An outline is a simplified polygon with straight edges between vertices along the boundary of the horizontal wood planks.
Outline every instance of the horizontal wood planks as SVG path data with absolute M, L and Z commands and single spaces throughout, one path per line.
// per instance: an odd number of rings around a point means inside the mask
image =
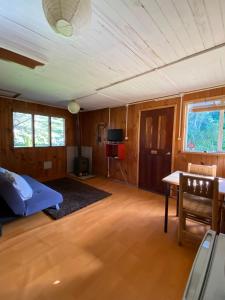
M 225 53 L 225 1 L 219 0 L 135 0 L 106 0 L 102 1 L 92 0 L 92 21 L 89 27 L 80 34 L 69 40 L 60 37 L 51 30 L 44 19 L 41 1 L 24 1 L 22 6 L 12 9 L 10 1 L 1 1 L 0 30 L 1 47 L 15 51 L 20 54 L 44 63 L 42 67 L 31 70 L 17 64 L 0 60 L 0 81 L 1 89 L 12 90 L 26 98 L 35 100 L 40 99 L 54 105 L 62 105 L 62 99 L 77 99 L 84 109 L 96 109 L 115 106 L 115 100 L 125 103 L 176 94 L 185 91 L 195 90 L 205 87 L 219 86 L 225 83 L 225 65 L 224 61 Z M 100 98 L 96 97 L 100 90 L 102 94 Z M 221 48 L 213 49 L 219 44 Z M 196 53 L 200 56 L 193 57 Z
M 128 139 L 125 143 L 126 147 L 126 157 L 124 161 L 110 160 L 110 174 L 112 178 L 124 180 L 124 175 L 129 183 L 137 185 L 138 181 L 138 170 L 139 148 L 139 117 L 141 111 L 151 109 L 170 106 L 177 106 L 175 113 L 174 143 L 173 148 L 173 169 L 186 171 L 188 162 L 202 164 L 218 164 L 218 171 L 217 175 L 225 177 L 225 155 L 189 153 L 182 152 L 183 139 L 178 141 L 179 129 L 179 120 L 180 98 L 171 98 L 166 100 L 156 101 L 149 101 L 133 105 L 129 105 L 128 122 Z M 82 145 L 91 146 L 93 147 L 93 166 L 95 174 L 107 175 L 107 167 L 103 143 L 99 144 L 96 143 L 96 127 L 98 123 L 103 122 L 108 123 L 108 109 L 107 109 L 81 113 Z M 202 99 L 206 99 L 210 97 L 217 97 L 219 98 L 225 95 L 225 88 L 219 88 L 211 90 L 184 95 L 184 103 L 187 101 Z M 125 131 L 125 117 L 126 111 L 125 107 L 119 107 L 110 109 L 110 123 L 112 128 L 123 128 Z M 183 133 L 184 114 L 183 110 L 182 119 L 182 131 Z
M 43 114 L 62 117 L 66 118 L 66 145 L 71 146 L 75 144 L 75 124 L 73 116 L 65 110 L 43 105 L 10 99 L 0 98 L 0 165 L 13 171 L 30 175 L 40 180 L 46 180 L 65 176 L 66 172 L 67 159 L 66 156 L 66 147 L 26 148 L 14 149 L 12 145 L 12 136 L 13 132 L 12 125 L 12 112 L 15 111 L 32 113 Z M 48 170 L 44 170 L 43 165 L 44 161 L 52 161 L 52 168 Z

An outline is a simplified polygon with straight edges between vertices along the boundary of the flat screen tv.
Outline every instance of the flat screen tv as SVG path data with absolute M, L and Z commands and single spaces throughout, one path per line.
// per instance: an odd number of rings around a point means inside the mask
M 107 134 L 107 140 L 111 142 L 122 142 L 123 140 L 123 129 L 108 129 Z

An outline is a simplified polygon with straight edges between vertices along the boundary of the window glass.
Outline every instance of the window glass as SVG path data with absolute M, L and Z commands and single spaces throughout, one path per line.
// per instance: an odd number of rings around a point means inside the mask
M 32 115 L 30 114 L 17 112 L 13 112 L 13 129 L 14 143 L 14 147 L 32 147 L 33 145 L 33 141 L 32 122 Z
M 65 144 L 65 120 L 62 118 L 55 117 L 51 117 L 51 142 L 52 146 L 64 146 Z
M 214 152 L 218 151 L 218 145 L 219 125 L 220 111 L 213 111 L 195 112 L 189 111 L 187 114 L 187 122 L 186 143 L 185 148 L 187 151 L 206 152 Z
M 14 147 L 33 147 L 33 146 L 37 147 L 60 146 L 65 146 L 65 120 L 64 118 L 44 116 L 42 115 L 35 115 L 24 113 L 17 112 L 13 112 L 13 125 Z M 51 127 L 51 138 L 50 135 L 50 125 Z M 34 145 L 32 144 L 34 139 Z
M 45 147 L 50 146 L 49 127 L 49 117 L 47 116 L 38 115 L 34 115 L 34 123 L 35 141 L 35 146 L 38 147 Z

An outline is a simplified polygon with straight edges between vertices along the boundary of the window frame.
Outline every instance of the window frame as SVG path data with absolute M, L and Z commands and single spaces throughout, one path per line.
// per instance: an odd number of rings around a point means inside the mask
M 67 139 L 66 128 L 67 125 L 66 118 L 65 116 L 61 116 L 56 114 L 47 114 L 36 112 L 38 113 L 32 113 L 27 111 L 19 110 L 12 110 L 11 118 L 12 138 L 11 145 L 13 150 L 22 149 L 34 149 L 32 148 L 40 149 L 55 148 L 66 147 L 67 143 Z M 13 113 L 20 113 L 29 114 L 31 115 L 32 123 L 32 146 L 28 147 L 15 147 L 14 142 L 14 130 Z M 36 115 L 44 116 L 48 117 L 49 121 L 49 142 L 50 140 L 49 146 L 35 146 L 35 127 L 34 116 Z M 64 120 L 64 145 L 55 146 L 52 145 L 51 126 L 51 117 L 60 118 Z
M 185 147 L 187 143 L 187 137 L 188 127 L 187 123 L 188 119 L 188 105 L 196 103 L 209 102 L 215 100 L 213 101 L 220 100 L 225 100 L 225 96 L 218 96 L 216 97 L 210 97 L 206 99 L 204 98 L 194 100 L 190 101 L 185 101 L 182 111 L 183 111 L 183 123 L 182 121 L 183 127 L 182 150 L 181 152 L 186 154 L 190 154 L 211 155 L 225 155 L 225 149 L 224 151 L 222 150 L 223 138 L 223 124 L 222 120 L 224 120 L 225 123 L 225 108 L 221 109 L 218 109 L 219 113 L 220 113 L 219 122 L 219 128 L 217 145 L 219 146 L 220 144 L 221 148 L 220 147 L 221 151 L 211 152 L 213 151 L 188 151 Z M 221 116 L 221 115 L 223 115 L 222 119 Z M 211 111 L 215 111 L 217 110 L 213 110 Z

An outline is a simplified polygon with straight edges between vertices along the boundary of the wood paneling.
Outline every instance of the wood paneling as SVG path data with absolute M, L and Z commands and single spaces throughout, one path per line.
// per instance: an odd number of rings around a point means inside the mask
M 33 113 L 50 115 L 64 117 L 66 120 L 66 145 L 71 146 L 75 144 L 75 130 L 74 126 L 75 124 L 73 115 L 65 110 L 43 105 L 10 99 L 0 98 L 0 165 L 13 171 L 30 175 L 40 180 L 46 180 L 65 176 L 66 172 L 67 159 L 66 152 L 66 147 L 29 148 L 16 149 L 12 147 L 12 135 L 13 131 L 12 126 L 12 112 L 15 111 Z M 47 160 L 52 161 L 52 168 L 44 171 L 43 162 Z
M 104 110 L 99 110 L 94 112 L 94 114 L 91 112 L 81 113 L 80 115 L 81 133 L 81 144 L 87 146 L 91 146 L 93 150 L 92 165 L 93 173 L 102 175 L 106 175 L 107 161 L 106 162 L 105 147 L 104 142 L 98 143 L 97 139 L 98 125 L 99 124 L 101 123 L 108 124 L 108 109 L 102 109 Z
M 187 153 L 182 152 L 182 140 L 178 140 L 179 117 L 180 103 L 180 98 L 171 98 L 166 100 L 156 101 L 149 101 L 133 105 L 129 105 L 128 132 L 128 139 L 125 143 L 126 147 L 126 158 L 124 161 L 120 162 L 116 160 L 111 160 L 110 167 L 110 174 L 112 178 L 123 180 L 124 179 L 121 173 L 121 168 L 129 183 L 137 185 L 138 181 L 139 138 L 140 111 L 159 107 L 176 106 L 175 113 L 174 141 L 173 146 L 173 169 L 186 171 L 188 162 L 203 164 L 218 164 L 218 170 L 217 175 L 225 177 L 225 154 L 209 154 Z M 93 153 L 94 159 L 93 164 L 95 174 L 107 175 L 107 166 L 104 151 L 104 144 L 98 145 L 96 143 L 96 129 L 97 123 L 104 122 L 108 123 L 108 109 L 103 110 L 99 110 L 81 114 L 82 140 L 82 145 L 93 146 Z M 183 99 L 185 104 L 186 101 L 205 99 L 212 97 L 217 97 L 219 98 L 225 95 L 225 88 L 218 88 L 212 90 L 204 91 L 185 95 Z M 123 128 L 125 131 L 125 107 L 111 108 L 111 128 Z M 184 121 L 184 111 L 182 117 L 182 124 Z

